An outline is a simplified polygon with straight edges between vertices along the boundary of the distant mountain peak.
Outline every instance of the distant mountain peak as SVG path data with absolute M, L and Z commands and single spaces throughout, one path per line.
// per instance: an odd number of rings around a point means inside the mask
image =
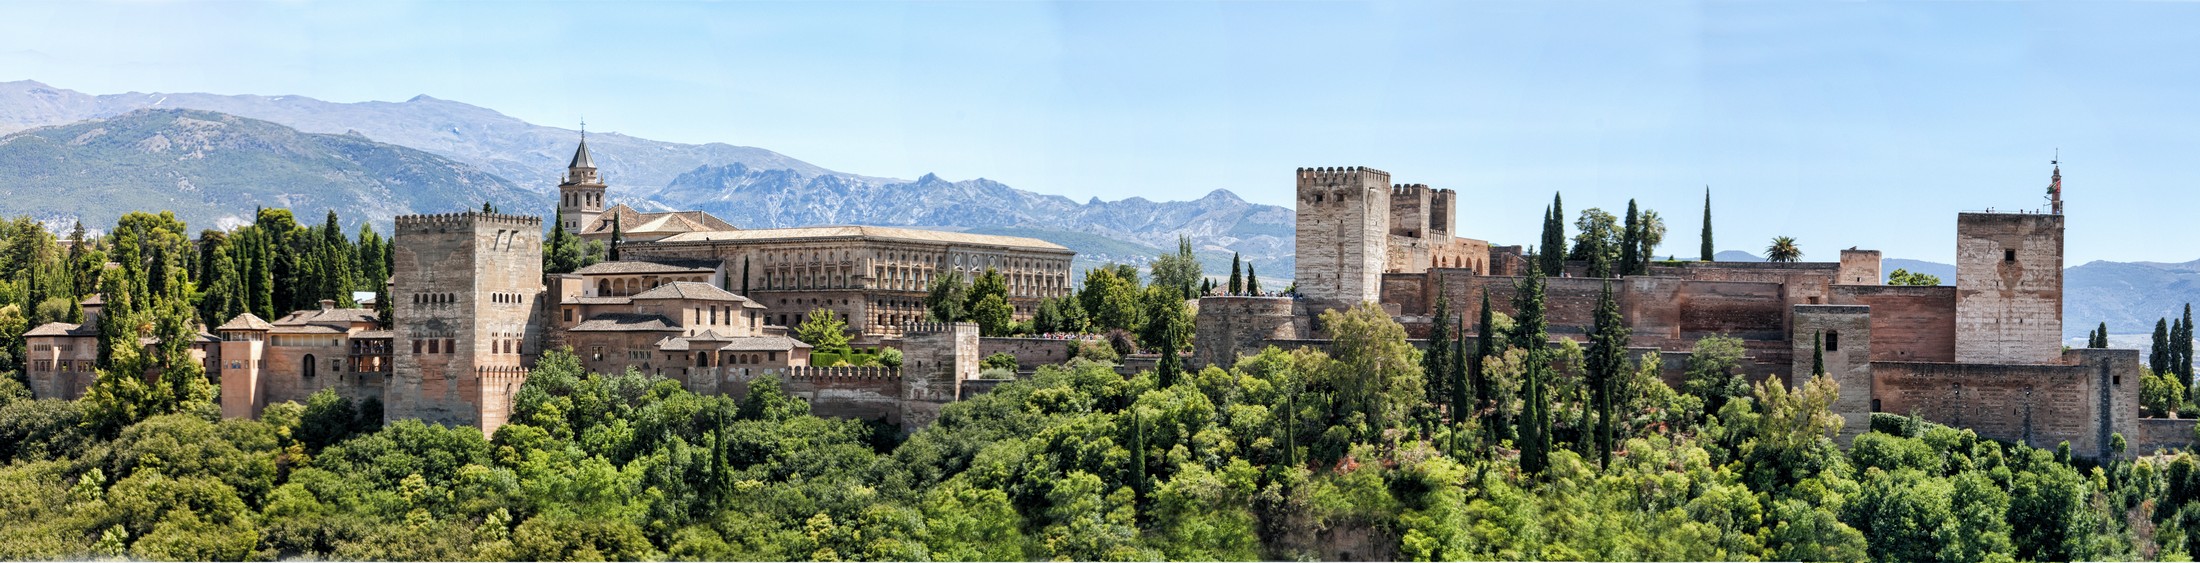
M 443 101 L 425 94 L 420 94 L 406 100 L 405 103 L 417 103 Z

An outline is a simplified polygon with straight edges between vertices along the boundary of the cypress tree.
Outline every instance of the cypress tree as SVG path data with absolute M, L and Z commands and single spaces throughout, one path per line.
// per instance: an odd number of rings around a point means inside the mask
M 623 232 L 619 215 L 614 215 L 614 226 L 607 254 L 607 261 L 620 261 L 620 247 L 623 237 Z
M 741 282 L 741 294 L 745 297 L 750 295 L 750 258 L 744 257 L 742 269 Z
M 1630 334 L 1614 298 L 1610 282 L 1606 282 L 1598 304 L 1586 359 L 1589 390 L 1591 397 L 1590 408 L 1585 408 L 1584 419 L 1588 418 L 1587 411 L 1594 410 L 1598 419 L 1593 427 L 1593 442 L 1600 467 L 1608 466 L 1615 439 L 1613 416 L 1615 387 L 1626 366 L 1626 351 Z M 1584 432 L 1590 432 L 1590 426 L 1584 424 Z M 1585 435 L 1584 442 L 1592 441 Z
M 1246 263 L 1246 294 L 1259 296 L 1262 290 L 1257 277 L 1255 273 L 1253 265 Z
M 1812 375 L 1826 375 L 1823 353 L 1824 351 L 1823 336 L 1823 332 L 1815 332 L 1813 339 L 1813 362 Z
M 2149 354 L 2149 367 L 2152 372 L 2157 375 L 2166 373 L 2168 364 L 2169 332 L 2167 318 L 2159 319 L 2152 337 L 2152 343 Z
M 1241 258 L 1239 254 L 1234 252 L 1230 275 L 1228 279 L 1226 289 L 1229 295 L 1241 295 L 1244 289 L 1243 280 L 1241 273 Z
M 1428 337 L 1429 344 L 1422 358 L 1422 366 L 1425 374 L 1427 402 L 1431 405 L 1443 405 L 1450 396 L 1447 386 L 1450 382 L 1445 375 L 1453 364 L 1449 348 L 1452 338 L 1449 332 L 1452 321 L 1449 301 L 1446 295 L 1439 293 Z
M 2185 389 L 2193 388 L 2193 303 L 2185 303 L 2185 339 L 2178 339 L 2176 346 L 2178 353 L 2178 374 L 2185 374 Z
M 1143 496 L 1147 489 L 1147 460 L 1146 446 L 1142 423 L 1137 407 L 1129 408 L 1133 430 L 1132 444 L 1134 449 L 1132 463 L 1135 473 L 1133 483 L 1134 491 Z
M 1492 443 L 1512 437 L 1511 429 L 1501 416 L 1501 405 L 1497 405 L 1491 383 L 1486 374 L 1484 363 L 1486 359 L 1496 355 L 1496 347 L 1499 343 L 1494 332 L 1494 314 L 1487 289 L 1483 289 L 1478 325 L 1476 351 L 1472 360 L 1468 365 L 1469 375 L 1473 383 L 1475 398 L 1474 408 L 1483 418 L 1483 426 Z
M 1452 395 L 1448 398 L 1451 414 L 1451 421 L 1455 423 L 1465 420 L 1474 409 L 1471 386 L 1475 384 L 1469 378 L 1464 318 L 1461 318 L 1453 331 L 1454 342 L 1450 343 L 1452 364 L 1447 374 L 1452 382 L 1448 385 Z
M 1636 274 L 1648 257 L 1642 254 L 1643 226 L 1641 222 L 1636 200 L 1630 199 L 1624 220 L 1621 244 L 1621 252 L 1619 268 L 1614 272 L 1614 277 Z
M 1715 250 L 1713 240 L 1713 235 L 1710 192 L 1707 185 L 1705 195 L 1701 236 L 1700 261 L 1710 262 L 1715 260 Z
M 562 207 L 556 212 L 552 230 L 544 249 L 544 269 L 546 273 L 570 273 L 561 270 L 560 258 L 563 250 L 562 246 L 565 242 L 565 231 L 563 225 Z
M 1516 301 L 1518 315 L 1512 343 L 1526 352 L 1523 386 L 1524 417 L 1520 429 L 1521 469 L 1529 473 L 1541 473 L 1547 466 L 1551 446 L 1549 397 L 1545 388 L 1549 358 L 1547 324 L 1544 314 L 1544 279 L 1539 267 L 1531 266 L 1527 275 L 1519 283 Z

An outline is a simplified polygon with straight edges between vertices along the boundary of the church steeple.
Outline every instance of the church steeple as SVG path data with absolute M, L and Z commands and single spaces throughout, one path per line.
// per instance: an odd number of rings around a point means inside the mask
M 605 208 L 605 196 L 606 186 L 602 181 L 586 143 L 585 120 L 582 124 L 580 143 L 559 186 L 560 197 L 559 209 L 564 218 L 566 231 L 579 234 L 594 230 L 601 214 Z

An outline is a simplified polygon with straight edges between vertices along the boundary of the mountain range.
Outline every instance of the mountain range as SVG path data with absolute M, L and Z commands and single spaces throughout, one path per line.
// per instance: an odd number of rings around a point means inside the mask
M 383 218 L 417 210 L 458 210 L 476 206 L 485 201 L 509 201 L 531 198 L 532 194 L 497 176 L 427 152 L 370 140 L 362 136 L 306 133 L 269 122 L 200 110 L 149 109 L 59 126 L 39 128 L 0 137 L 0 213 L 33 216 L 58 231 L 85 217 L 87 226 L 111 225 L 122 214 L 133 211 L 171 211 L 192 226 L 226 228 L 249 222 L 256 207 L 277 206 L 295 209 L 303 222 L 318 222 L 321 210 L 336 209 L 346 216 Z
M 1278 282 L 1294 269 L 1291 209 L 1251 203 L 1220 189 L 1197 200 L 1179 202 L 1075 200 L 1017 189 L 985 178 L 950 182 L 928 174 L 913 181 L 832 171 L 769 150 L 719 143 L 683 145 L 597 131 L 587 135 L 594 160 L 612 187 L 611 200 L 647 210 L 700 209 L 744 228 L 824 224 L 867 224 L 928 227 L 977 232 L 1014 232 L 1078 249 L 1084 267 L 1115 260 L 1143 263 L 1165 248 L 1174 249 L 1178 236 L 1191 236 L 1208 271 L 1226 271 L 1231 252 L 1242 253 Z M 30 81 L 0 82 L 0 134 L 117 116 L 148 108 L 190 108 L 261 120 L 309 133 L 348 135 L 425 151 L 497 176 L 533 195 L 499 200 L 499 207 L 517 211 L 548 212 L 556 181 L 581 134 L 577 130 L 535 125 L 489 109 L 423 95 L 401 102 L 334 103 L 307 97 L 173 93 L 87 94 Z M 42 217 L 83 217 L 91 226 L 112 223 L 111 211 L 61 202 L 53 206 L 32 208 L 0 202 L 0 213 L 31 211 Z M 412 200 L 400 193 L 394 205 L 363 208 L 366 219 L 381 222 L 398 213 L 456 210 L 444 207 L 402 208 Z M 83 185 L 74 187 L 116 191 L 114 200 L 144 201 L 142 182 L 117 185 Z

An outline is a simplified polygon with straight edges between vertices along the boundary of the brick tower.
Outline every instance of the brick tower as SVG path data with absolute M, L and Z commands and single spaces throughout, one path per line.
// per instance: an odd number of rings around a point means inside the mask
M 475 426 L 491 434 L 508 419 L 511 398 L 525 378 L 525 370 L 540 353 L 545 314 L 540 302 L 544 292 L 541 258 L 542 221 L 540 217 L 471 212 L 397 217 L 393 251 L 392 288 L 394 383 L 387 393 L 385 420 L 416 419 L 446 424 Z
M 1316 302 L 1315 307 L 1350 306 L 1379 299 L 1381 275 L 1385 269 L 1392 216 L 1390 174 L 1363 166 L 1338 168 L 1302 168 L 1297 170 L 1297 259 L 1295 279 L 1299 293 Z
M 2062 310 L 2065 218 L 2060 214 L 2060 167 L 2055 171 L 2052 213 L 1959 213 L 1958 221 L 1956 332 L 1956 362 L 1965 363 L 2047 364 L 2061 362 Z
M 606 185 L 602 182 L 586 144 L 584 131 L 579 145 L 569 164 L 567 173 L 558 186 L 560 195 L 558 208 L 567 232 L 577 233 L 593 225 L 605 208 Z

